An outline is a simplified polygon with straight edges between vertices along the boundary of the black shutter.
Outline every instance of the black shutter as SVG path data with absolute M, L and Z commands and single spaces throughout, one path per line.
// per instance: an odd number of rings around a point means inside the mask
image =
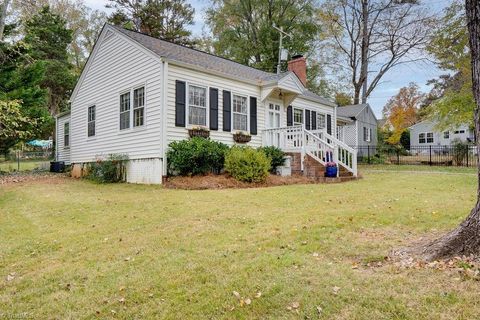
M 327 114 L 327 132 L 330 136 L 332 133 L 332 124 L 331 122 L 332 118 L 330 114 Z
M 257 99 L 254 97 L 250 97 L 250 133 L 253 135 L 257 135 Z
M 311 123 L 310 114 L 311 114 L 310 110 L 305 110 L 305 129 L 307 130 L 311 130 Z
M 218 130 L 218 89 L 214 88 L 210 88 L 209 91 L 209 107 L 210 111 L 209 120 L 209 125 L 211 130 Z
M 316 130 L 317 129 L 316 114 L 316 113 L 317 112 L 313 111 L 311 113 L 311 126 L 312 130 Z
M 176 83 L 175 104 L 175 126 L 184 127 L 185 127 L 185 123 L 186 93 L 186 86 L 185 82 L 177 80 Z
M 293 109 L 291 105 L 287 107 L 287 126 L 293 126 Z
M 224 89 L 223 94 L 223 131 L 231 131 L 231 95 L 230 91 L 225 91 Z

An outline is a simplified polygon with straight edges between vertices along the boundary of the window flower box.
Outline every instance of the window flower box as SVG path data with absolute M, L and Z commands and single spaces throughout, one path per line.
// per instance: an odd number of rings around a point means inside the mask
M 210 130 L 204 127 L 193 127 L 189 129 L 188 130 L 189 136 L 192 137 L 197 137 L 208 138 L 210 134 Z
M 251 136 L 249 133 L 243 132 L 237 132 L 233 134 L 233 138 L 235 142 L 240 143 L 247 143 L 251 141 Z

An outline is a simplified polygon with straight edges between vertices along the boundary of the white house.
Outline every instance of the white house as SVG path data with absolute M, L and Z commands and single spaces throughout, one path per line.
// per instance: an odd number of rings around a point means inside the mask
M 303 56 L 295 56 L 288 64 L 289 71 L 279 74 L 261 71 L 217 56 L 162 40 L 140 33 L 105 24 L 71 96 L 71 111 L 56 116 L 57 136 L 56 143 L 57 159 L 78 168 L 111 154 L 127 154 L 129 159 L 127 166 L 127 181 L 137 183 L 161 183 L 166 171 L 166 152 L 170 142 L 189 138 L 189 129 L 199 127 L 208 129 L 210 138 L 232 145 L 236 142 L 232 138 L 237 131 L 251 134 L 250 146 L 275 145 L 294 155 L 300 155 L 301 170 L 307 155 L 324 165 L 329 155 L 333 155 L 335 161 L 351 174 L 356 175 L 356 156 L 351 148 L 331 135 L 336 130 L 335 103 L 306 90 L 306 62 Z
M 360 104 L 358 105 L 352 105 L 340 107 L 337 108 L 337 138 L 351 147 L 357 149 L 359 155 L 367 153 L 367 147 L 372 148 L 371 152 L 374 153 L 378 141 L 377 136 L 377 131 L 378 121 L 374 113 L 369 104 Z
M 410 147 L 425 146 L 449 146 L 453 141 L 457 140 L 465 142 L 474 142 L 474 132 L 468 125 L 464 124 L 452 129 L 441 131 L 437 130 L 435 121 L 430 120 L 425 120 L 415 124 L 409 128 L 410 132 Z

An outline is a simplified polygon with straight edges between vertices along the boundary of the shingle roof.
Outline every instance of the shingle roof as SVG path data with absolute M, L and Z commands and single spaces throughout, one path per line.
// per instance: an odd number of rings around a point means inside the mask
M 339 107 L 337 109 L 337 115 L 342 117 L 346 117 L 349 118 L 358 116 L 363 109 L 369 105 L 367 104 L 359 104 L 355 105 L 351 105 Z
M 112 27 L 158 55 L 167 59 L 173 61 L 199 67 L 230 76 L 234 78 L 251 81 L 262 82 L 277 81 L 291 73 L 290 71 L 279 74 L 264 71 L 224 58 L 212 54 L 160 39 L 139 32 L 128 30 L 117 26 L 109 25 Z M 305 89 L 304 93 L 299 96 L 320 102 L 321 103 L 333 106 L 336 105 L 331 101 L 312 92 Z

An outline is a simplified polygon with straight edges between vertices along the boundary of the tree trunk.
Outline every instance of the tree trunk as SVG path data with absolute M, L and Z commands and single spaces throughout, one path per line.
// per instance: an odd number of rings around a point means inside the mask
M 6 17 L 7 11 L 9 4 L 10 0 L 4 0 L 2 6 L 1 5 L 0 18 L 0 41 L 2 41 L 4 32 Z
M 361 57 L 361 65 L 360 84 L 362 84 L 362 103 L 365 104 L 367 100 L 367 84 L 368 70 L 369 38 L 369 34 L 368 25 L 369 15 L 368 0 L 362 0 L 362 34 Z
M 426 260 L 431 260 L 471 254 L 476 255 L 480 255 L 480 160 L 477 152 L 478 179 L 477 194 L 477 203 L 468 216 L 457 228 L 440 238 L 421 248 L 421 254 Z M 472 74 L 473 85 L 472 87 L 476 105 L 474 116 L 475 118 L 475 132 L 477 137 L 480 137 L 480 38 L 480 0 L 465 0 L 471 56 Z M 480 139 L 476 139 L 477 150 L 480 150 Z

